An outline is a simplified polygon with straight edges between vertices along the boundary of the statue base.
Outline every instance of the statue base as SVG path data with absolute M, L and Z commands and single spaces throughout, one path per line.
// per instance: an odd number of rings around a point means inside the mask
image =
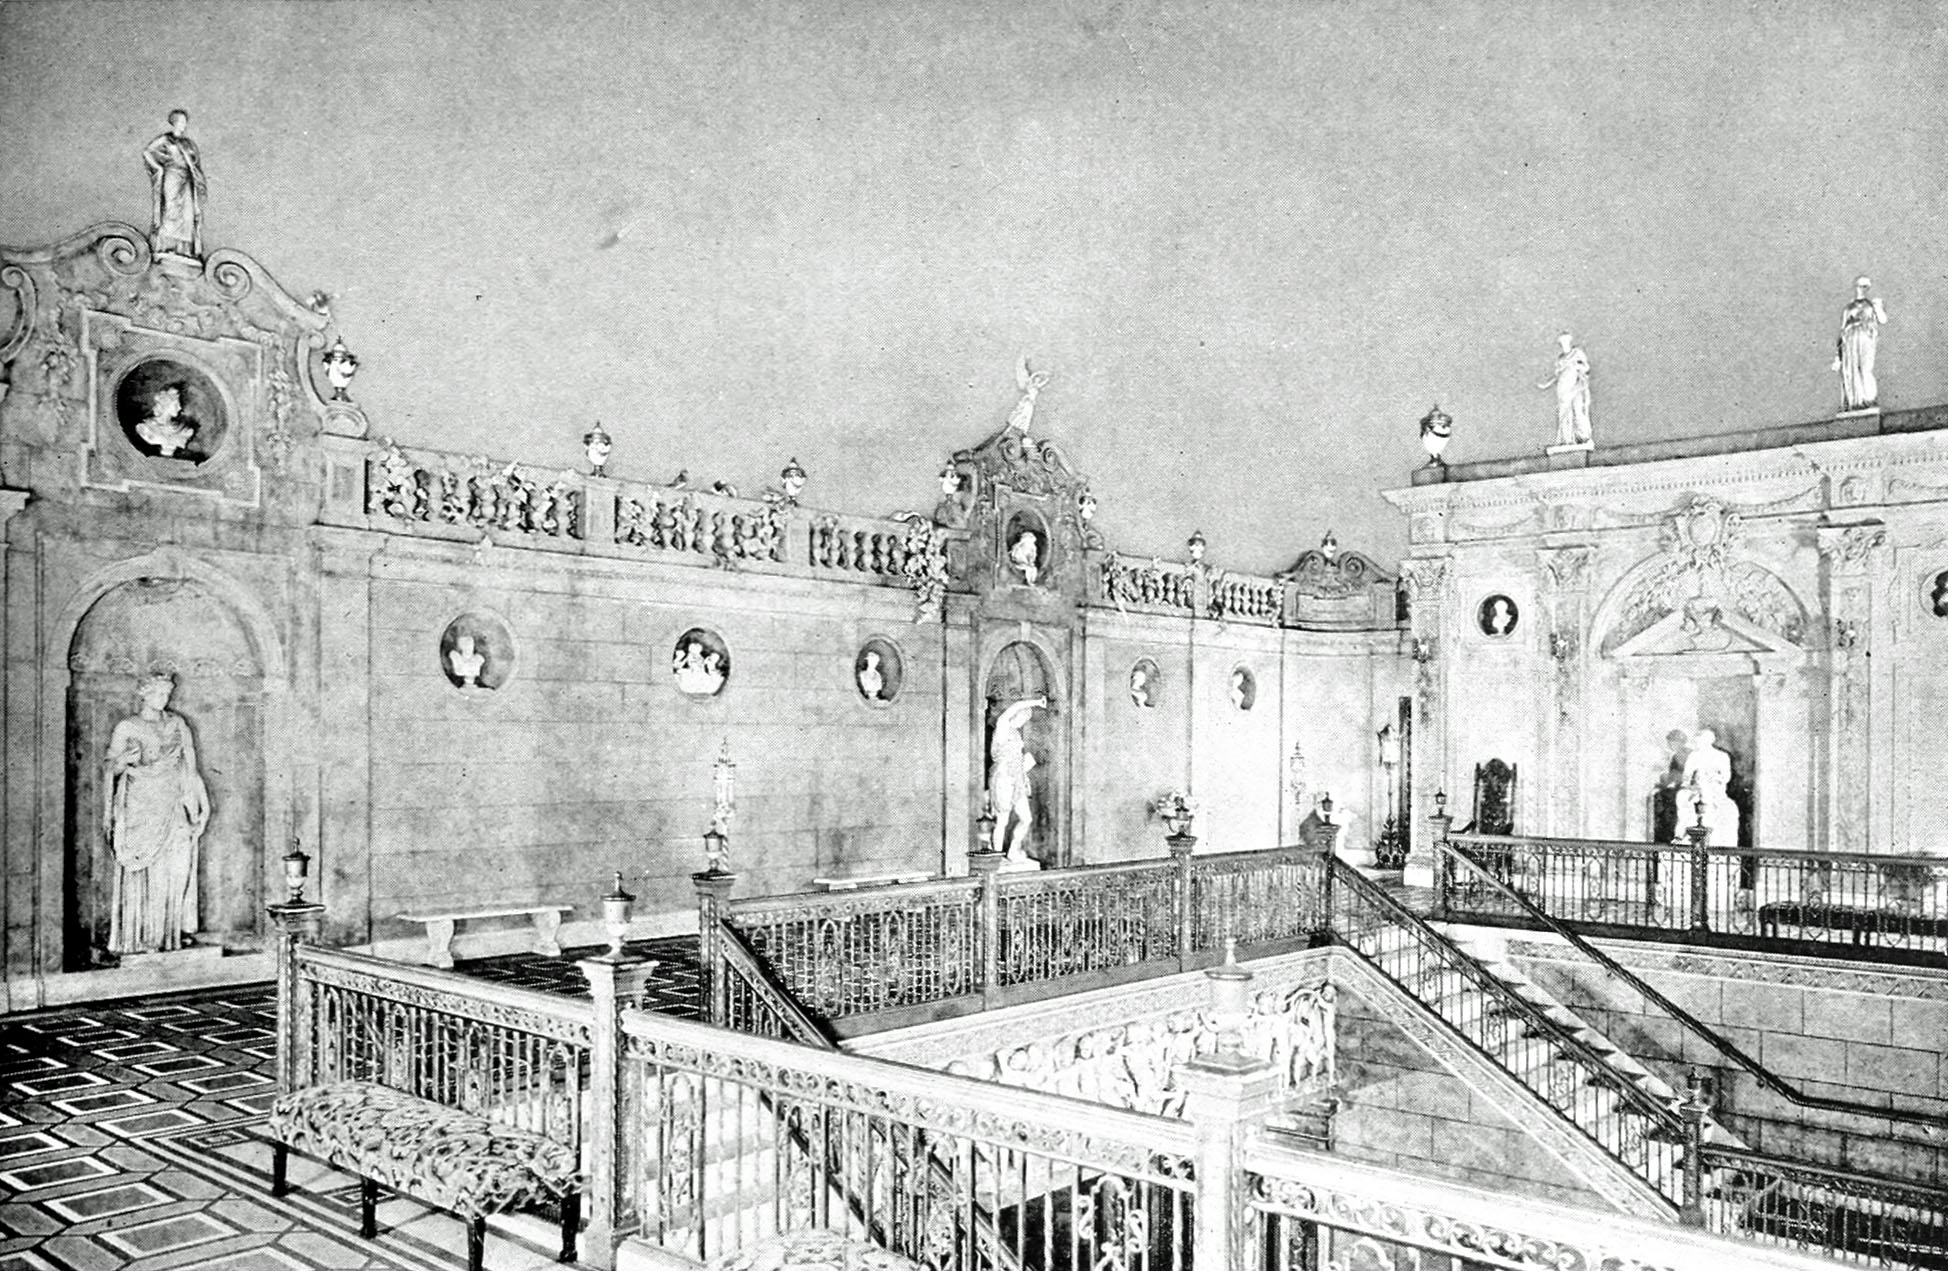
M 999 868 L 1000 873 L 1039 872 L 1043 867 L 1040 862 L 1028 857 L 1004 856 Z
M 1587 467 L 1588 458 L 1593 449 L 1593 442 L 1583 442 L 1552 445 L 1545 448 L 1545 456 L 1548 467 L 1553 470 Z
M 1594 449 L 1593 440 L 1585 440 L 1579 442 L 1561 443 L 1545 447 L 1545 454 L 1553 456 L 1566 453 L 1590 451 Z
M 1844 419 L 1877 416 L 1883 412 L 1877 404 L 1867 406 L 1843 410 L 1835 415 L 1835 419 Z

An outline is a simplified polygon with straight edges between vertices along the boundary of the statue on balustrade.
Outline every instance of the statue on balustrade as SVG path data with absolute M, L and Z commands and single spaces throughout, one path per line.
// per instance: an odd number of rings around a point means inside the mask
M 175 689 L 172 676 L 158 673 L 141 682 L 139 713 L 116 723 L 107 748 L 102 783 L 105 796 L 104 833 L 114 860 L 107 948 L 113 954 L 136 954 L 174 950 L 188 943 L 200 924 L 197 882 L 200 842 L 212 814 L 207 789 L 198 769 L 193 737 L 184 718 L 166 708 Z
M 207 186 L 197 146 L 187 135 L 188 112 L 177 108 L 167 116 L 168 130 L 149 143 L 142 156 L 152 182 L 152 218 L 151 245 L 155 251 L 202 257 L 202 223 Z
M 990 851 L 1005 851 L 1012 862 L 1027 863 L 1026 843 L 1034 818 L 1034 793 L 1030 772 L 1037 763 L 1021 733 L 1035 710 L 1047 708 L 1048 698 L 1044 695 L 1011 703 L 995 720 L 990 746 L 989 791 L 995 821 Z
M 1558 336 L 1559 350 L 1552 375 L 1538 384 L 1539 389 L 1555 389 L 1558 417 L 1557 447 L 1585 447 L 1592 443 L 1590 412 L 1590 363 L 1585 351 L 1573 345 L 1573 336 L 1566 331 Z
M 1888 317 L 1880 299 L 1867 294 L 1872 285 L 1870 278 L 1863 276 L 1856 280 L 1856 297 L 1844 308 L 1833 368 L 1841 373 L 1844 411 L 1868 410 L 1877 407 L 1877 387 L 1874 368 L 1877 350 L 1878 327 L 1886 323 Z
M 1695 734 L 1684 768 L 1685 810 L 1695 817 L 1702 804 L 1702 822 L 1710 833 L 1708 843 L 1713 846 L 1738 847 L 1741 813 L 1729 790 L 1732 777 L 1732 757 L 1716 744 L 1716 732 L 1706 727 Z M 1687 820 L 1684 829 L 1694 822 Z

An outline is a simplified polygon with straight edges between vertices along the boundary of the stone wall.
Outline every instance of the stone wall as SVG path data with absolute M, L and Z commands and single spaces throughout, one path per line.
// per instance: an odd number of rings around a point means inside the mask
M 1604 948 L 1676 1004 L 1807 1094 L 1948 1116 L 1942 1050 L 1948 1034 L 1948 973 L 1873 968 L 1824 960 L 1673 950 L 1606 942 Z M 1925 1182 L 1948 1181 L 1943 1143 L 1918 1129 L 1875 1118 L 1807 1110 L 1774 1093 L 1635 992 L 1590 962 L 1541 941 L 1511 940 L 1508 950 L 1516 966 L 1617 1045 L 1680 1090 L 1686 1070 L 1695 1066 L 1711 1074 L 1715 1105 L 1726 1124 L 1759 1151 Z
M 1511 1194 L 1588 1207 L 1607 1208 L 1602 1196 L 1576 1182 L 1566 1167 L 1521 1129 L 1353 991 L 1342 990 L 1339 998 L 1337 1048 L 1340 1105 L 1333 1118 L 1335 1152 L 1384 1166 L 1465 1182 Z

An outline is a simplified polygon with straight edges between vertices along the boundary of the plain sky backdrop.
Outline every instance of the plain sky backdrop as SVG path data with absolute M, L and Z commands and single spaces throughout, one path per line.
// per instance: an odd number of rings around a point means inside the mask
M 1003 423 L 1020 353 L 1051 376 L 1034 423 L 1092 477 L 1111 545 L 1170 557 L 1201 526 L 1216 565 L 1270 571 L 1336 528 L 1342 544 L 1397 560 L 1405 531 L 1378 496 L 1422 460 L 1415 421 L 1437 401 L 1455 417 L 1454 461 L 1533 453 L 1555 439 L 1549 374 L 1558 330 L 1572 330 L 1591 356 L 1598 445 L 1803 422 L 1839 409 L 1832 341 L 1855 274 L 1871 273 L 1892 317 L 1881 342 L 1882 403 L 1894 409 L 1948 398 L 1948 6 L 1914 0 L 1475 3 L 825 0 L 815 3 L 0 2 L 0 243 L 39 246 L 106 219 L 147 224 L 149 195 L 138 152 L 184 106 L 210 178 L 206 244 L 251 253 L 296 295 L 325 290 L 362 368 L 353 390 L 379 434 L 417 445 L 567 467 L 596 418 L 616 436 L 612 473 L 664 481 L 681 469 L 755 493 L 793 455 L 812 473 L 807 503 L 861 513 L 932 507 L 940 461 Z

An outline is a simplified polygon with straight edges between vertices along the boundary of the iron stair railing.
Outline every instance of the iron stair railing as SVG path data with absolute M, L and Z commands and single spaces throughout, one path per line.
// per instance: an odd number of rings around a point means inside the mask
M 1424 1006 L 1466 1042 L 1520 1082 L 1614 1160 L 1661 1195 L 1674 1214 L 1683 1202 L 1682 1160 L 1687 1128 L 1672 1106 L 1634 1084 L 1586 1042 L 1494 976 L 1471 955 L 1427 924 L 1399 901 L 1338 858 L 1329 858 L 1331 939 L 1348 948 Z
M 1545 911 L 1520 890 L 1496 875 L 1491 865 L 1452 841 L 1437 844 L 1449 858 L 1466 865 L 1531 919 L 1565 941 L 1617 979 L 1628 985 L 1777 1095 L 1800 1107 L 1921 1126 L 1936 1134 L 1948 1128 L 1948 1119 L 1922 1112 L 1809 1094 L 1775 1073 L 1730 1040 L 1709 1027 L 1567 925 Z

